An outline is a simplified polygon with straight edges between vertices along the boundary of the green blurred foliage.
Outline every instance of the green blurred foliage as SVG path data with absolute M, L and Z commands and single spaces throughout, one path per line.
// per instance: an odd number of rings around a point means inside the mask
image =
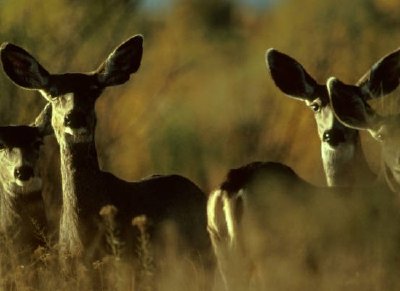
M 228 169 L 255 160 L 270 160 L 281 161 L 291 166 L 303 177 L 317 184 L 324 184 L 317 133 L 312 114 L 302 104 L 289 99 L 275 87 L 265 67 L 264 54 L 269 47 L 274 47 L 296 58 L 321 84 L 332 74 L 348 82 L 356 82 L 375 61 L 398 46 L 400 6 L 395 0 L 324 0 L 282 0 L 267 9 L 254 8 L 226 0 L 211 1 L 177 0 L 165 10 L 142 9 L 140 0 L 86 1 L 62 0 L 0 0 L 0 40 L 15 43 L 27 49 L 51 72 L 90 71 L 95 69 L 115 46 L 133 34 L 142 33 L 145 38 L 142 66 L 138 73 L 126 84 L 106 91 L 97 103 L 98 124 L 96 133 L 98 151 L 103 168 L 127 179 L 137 179 L 153 173 L 180 173 L 196 181 L 205 189 L 217 186 Z M 43 107 L 44 101 L 37 93 L 25 91 L 15 86 L 1 73 L 0 123 L 29 123 Z

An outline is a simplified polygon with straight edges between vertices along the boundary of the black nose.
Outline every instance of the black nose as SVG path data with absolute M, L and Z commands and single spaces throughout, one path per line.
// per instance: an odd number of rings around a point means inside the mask
M 64 119 L 64 125 L 69 127 L 75 129 L 81 128 L 86 126 L 86 119 L 84 114 L 80 112 L 70 112 Z
M 343 132 L 339 130 L 335 129 L 332 129 L 325 131 L 323 135 L 323 141 L 326 142 L 333 147 L 335 147 L 339 145 L 340 143 L 345 142 L 345 138 Z
M 28 166 L 23 166 L 16 168 L 14 172 L 14 177 L 22 181 L 26 181 L 30 179 L 34 175 L 33 168 Z

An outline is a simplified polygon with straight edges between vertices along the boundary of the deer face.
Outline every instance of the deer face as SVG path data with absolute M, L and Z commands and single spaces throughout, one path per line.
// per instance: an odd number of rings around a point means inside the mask
M 69 144 L 90 142 L 94 141 L 94 132 L 96 123 L 95 112 L 95 102 L 105 87 L 122 84 L 129 80 L 131 74 L 137 71 L 140 65 L 142 54 L 142 36 L 138 35 L 129 39 L 116 48 L 108 57 L 98 69 L 91 73 L 85 74 L 81 73 L 51 74 L 46 71 L 33 56 L 20 47 L 7 43 L 2 45 L 0 54 L 4 70 L 11 80 L 23 88 L 38 90 L 51 104 L 53 111 L 52 124 L 59 144 Z
M 307 72 L 302 65 L 292 58 L 274 49 L 269 49 L 266 54 L 266 62 L 272 78 L 279 89 L 290 97 L 297 100 L 303 101 L 313 113 L 317 126 L 319 138 L 321 142 L 321 155 L 328 185 L 332 186 L 337 184 L 336 176 L 343 171 L 346 166 L 353 158 L 355 154 L 355 148 L 359 140 L 358 131 L 347 127 L 340 123 L 334 113 L 329 101 L 328 91 L 325 85 L 318 84 Z
M 64 140 L 68 143 L 78 143 L 93 141 L 96 121 L 95 112 L 95 101 L 100 95 L 102 91 L 94 75 L 78 74 L 66 74 L 62 75 L 52 75 L 52 87 L 48 90 L 41 90 L 41 94 L 49 101 L 52 107 L 52 124 L 58 140 Z
M 330 149 L 334 149 L 343 146 L 343 144 L 351 144 L 357 136 L 357 131 L 353 129 L 347 128 L 340 123 L 336 117 L 330 105 L 328 93 L 325 85 L 318 84 L 307 72 L 300 63 L 287 55 L 270 48 L 266 54 L 266 58 L 267 66 L 276 85 L 279 88 L 290 97 L 304 102 L 314 114 L 317 126 L 319 137 L 323 148 Z
M 337 116 L 343 124 L 349 127 L 362 130 L 367 130 L 371 135 L 375 139 L 380 143 L 382 152 L 382 157 L 384 165 L 390 180 L 389 185 L 394 181 L 400 186 L 400 115 L 381 116 L 372 109 L 365 100 L 364 94 L 373 94 L 373 88 L 367 88 L 372 84 L 373 78 L 362 86 L 353 86 L 347 85 L 334 78 L 330 78 L 327 83 L 332 106 Z M 378 86 L 386 86 L 384 83 Z M 397 85 L 393 85 L 393 89 L 397 87 Z M 376 84 L 380 84 L 375 79 Z M 382 82 L 386 82 L 383 78 Z
M 0 172 L 0 179 L 5 189 L 12 193 L 29 193 L 41 190 L 41 180 L 38 169 L 39 150 L 43 137 L 37 128 L 26 126 L 6 126 L 4 127 L 0 127 L 0 166 L 2 170 Z
M 7 192 L 11 194 L 26 194 L 41 190 L 41 179 L 38 167 L 40 145 L 41 147 L 44 137 L 53 133 L 50 122 L 51 114 L 51 107 L 47 104 L 31 126 L 0 126 L 0 181 Z

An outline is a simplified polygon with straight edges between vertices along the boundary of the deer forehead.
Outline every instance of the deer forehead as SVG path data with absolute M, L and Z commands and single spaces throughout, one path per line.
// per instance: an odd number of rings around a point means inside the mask
M 68 73 L 64 74 L 56 75 L 51 75 L 50 78 L 49 85 L 45 89 L 39 90 L 44 97 L 49 101 L 53 102 L 58 100 L 62 100 L 64 102 L 69 101 L 73 101 L 78 100 L 83 102 L 87 102 L 91 100 L 95 100 L 101 93 L 103 89 L 99 86 L 98 81 L 94 74 L 72 73 Z
M 56 110 L 60 110 L 68 112 L 74 109 L 76 103 L 75 93 L 70 92 L 59 96 L 53 101 L 54 106 L 52 107 Z
M 12 148 L 16 147 L 19 148 L 28 148 L 32 147 L 37 143 L 42 141 L 42 137 L 37 127 L 25 126 L 5 126 L 0 128 L 0 143 L 3 147 Z

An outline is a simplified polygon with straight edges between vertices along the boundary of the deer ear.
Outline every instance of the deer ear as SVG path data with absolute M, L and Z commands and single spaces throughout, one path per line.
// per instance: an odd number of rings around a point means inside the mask
M 301 64 L 289 56 L 272 48 L 267 51 L 265 57 L 267 68 L 268 68 L 272 78 L 278 88 L 286 94 L 292 97 L 303 100 L 306 99 L 310 101 L 314 99 L 314 95 L 319 85 L 317 83 L 306 71 Z
M 373 125 L 379 117 L 368 104 L 364 99 L 362 89 L 357 86 L 347 85 L 332 76 L 327 82 L 327 86 L 331 105 L 337 118 L 346 126 L 355 129 L 364 130 L 373 129 Z
M 358 81 L 359 86 L 367 93 L 364 98 L 375 98 L 383 96 L 390 93 L 395 90 L 398 86 L 400 82 L 400 49 L 397 50 L 387 55 L 374 64 L 370 70 Z
M 48 87 L 49 79 L 49 74 L 36 60 L 36 59 L 23 49 L 15 45 L 8 43 L 3 43 L 0 48 L 0 55 L 4 71 L 10 79 L 18 85 L 25 88 L 30 89 L 44 89 Z
M 129 80 L 131 74 L 136 72 L 139 69 L 142 57 L 143 47 L 142 49 L 143 37 L 140 35 L 136 35 L 123 43 L 114 50 L 104 62 L 97 70 L 96 73 L 99 83 L 104 87 L 122 84 Z
M 41 112 L 36 118 L 32 125 L 33 126 L 37 127 L 42 136 L 45 136 L 54 134 L 54 132 L 53 128 L 51 124 L 52 111 L 52 107 L 50 103 L 47 103 L 44 108 Z

